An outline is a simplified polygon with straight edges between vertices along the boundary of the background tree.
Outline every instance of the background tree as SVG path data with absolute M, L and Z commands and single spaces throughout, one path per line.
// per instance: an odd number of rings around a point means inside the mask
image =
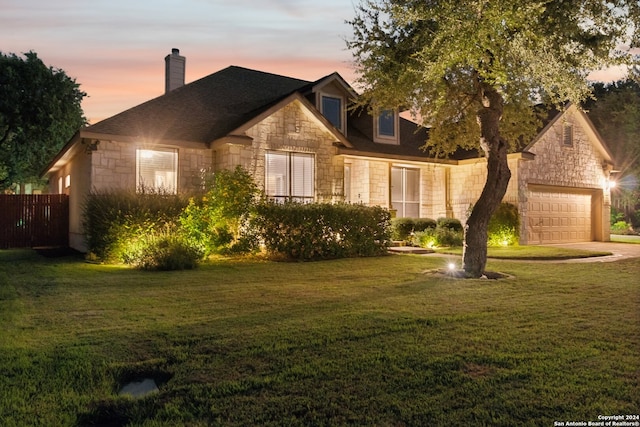
M 594 99 L 588 101 L 585 105 L 591 120 L 611 150 L 615 161 L 616 167 L 620 172 L 616 178 L 618 185 L 612 192 L 613 206 L 624 213 L 624 220 L 636 227 L 640 227 L 640 218 L 637 214 L 637 210 L 640 206 L 640 190 L 638 183 L 640 176 L 640 71 L 636 70 L 632 73 L 634 77 L 608 84 L 599 83 L 594 85 Z
M 81 106 L 81 101 L 86 94 L 79 89 L 79 85 L 61 70 L 46 66 L 37 56 L 36 52 L 27 52 L 22 59 L 14 54 L 3 55 L 0 51 L 0 190 L 5 190 L 16 183 L 39 182 L 39 173 L 60 149 L 86 121 Z
M 472 0 L 361 0 L 351 24 L 355 35 L 346 43 L 354 54 L 358 80 L 363 89 L 362 104 L 369 104 L 373 114 L 387 108 L 408 108 L 431 130 L 425 148 L 438 155 L 452 153 L 457 147 L 474 148 L 479 146 L 487 159 L 487 179 L 483 190 L 466 223 L 462 266 L 468 275 L 478 277 L 483 273 L 486 263 L 488 221 L 505 194 L 511 174 L 507 162 L 507 153 L 520 141 L 530 141 L 539 124 L 532 105 L 541 99 L 560 106 L 569 101 L 577 104 L 589 95 L 590 88 L 586 80 L 587 72 L 616 64 L 632 64 L 635 58 L 619 46 L 637 46 L 639 41 L 640 5 L 636 0 L 611 2 L 603 0 L 545 1 L 518 0 L 506 1 Z

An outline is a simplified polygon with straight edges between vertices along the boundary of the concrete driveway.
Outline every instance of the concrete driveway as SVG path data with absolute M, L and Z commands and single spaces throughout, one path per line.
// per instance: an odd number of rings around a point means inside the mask
M 580 243 L 576 243 L 549 245 L 546 246 L 553 246 L 578 249 L 587 250 L 611 252 L 610 256 L 584 258 L 558 261 L 545 261 L 548 262 L 610 262 L 630 258 L 640 258 L 640 244 L 634 243 L 602 242 L 582 242 Z M 640 236 L 625 236 L 629 241 L 636 240 L 640 243 Z

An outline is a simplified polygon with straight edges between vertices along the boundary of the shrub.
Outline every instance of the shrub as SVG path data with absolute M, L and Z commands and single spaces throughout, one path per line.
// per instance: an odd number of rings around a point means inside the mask
M 611 225 L 611 232 L 617 234 L 636 234 L 633 229 L 631 225 L 625 221 L 618 221 Z
M 150 234 L 176 222 L 182 210 L 187 204 L 186 197 L 159 191 L 144 189 L 140 192 L 116 189 L 112 190 L 93 192 L 88 195 L 84 203 L 83 216 L 83 224 L 90 255 L 101 261 L 112 262 L 122 262 L 128 244 L 139 236 Z
M 442 217 L 437 219 L 436 224 L 437 228 L 446 228 L 452 231 L 458 232 L 462 232 L 463 228 L 461 223 L 459 219 L 453 218 L 448 218 Z
M 388 210 L 376 206 L 372 207 L 354 204 L 342 204 L 316 203 L 304 204 L 293 202 L 283 203 L 265 202 L 257 206 L 257 215 L 252 221 L 269 255 L 295 260 L 311 260 L 380 255 L 386 253 L 390 243 L 390 215 Z
M 196 267 L 198 262 L 203 257 L 203 250 L 187 240 L 184 234 L 174 227 L 168 226 L 165 230 L 155 231 L 149 234 L 145 234 L 140 236 L 128 246 L 123 255 L 124 262 L 131 265 L 136 268 L 144 270 L 175 270 L 192 269 Z
M 412 218 L 400 217 L 402 218 L 395 218 L 391 219 L 391 236 L 393 240 L 402 241 L 409 240 L 410 236 L 414 229 L 414 219 Z
M 414 232 L 420 232 L 424 231 L 428 229 L 435 229 L 438 223 L 434 220 L 429 218 L 416 218 L 414 222 Z
M 463 235 L 462 231 L 457 231 L 447 227 L 438 227 L 434 229 L 428 229 L 424 231 L 415 233 L 413 240 L 413 244 L 420 247 L 430 248 L 439 247 L 447 247 L 462 246 L 463 242 Z
M 429 218 L 408 218 L 404 217 L 402 218 L 393 218 L 391 221 L 391 235 L 393 240 L 409 241 L 412 237 L 412 234 L 418 232 L 426 230 L 430 228 L 436 228 L 436 221 Z
M 519 237 L 520 220 L 517 207 L 511 203 L 502 202 L 492 216 L 487 227 L 488 239 L 488 246 L 510 246 L 518 243 Z
M 420 224 L 415 226 L 417 227 L 412 240 L 412 244 L 416 246 L 428 248 L 447 246 L 461 246 L 463 241 L 463 229 L 460 221 L 454 218 L 440 218 L 436 221 L 427 219 L 420 220 Z
M 201 198 L 192 198 L 180 217 L 180 223 L 186 231 L 189 238 L 204 248 L 206 254 L 250 251 L 256 247 L 256 241 L 249 227 L 249 219 L 254 210 L 258 194 L 258 189 L 251 175 L 243 167 L 237 166 L 233 171 L 225 170 L 217 172 L 211 177 L 206 180 L 207 184 L 206 192 Z

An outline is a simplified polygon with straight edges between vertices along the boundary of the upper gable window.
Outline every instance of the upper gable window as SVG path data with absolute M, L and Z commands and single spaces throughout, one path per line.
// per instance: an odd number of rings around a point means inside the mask
M 398 142 L 398 129 L 399 121 L 398 116 L 394 110 L 383 110 L 374 122 L 374 126 L 375 142 L 397 144 Z
M 153 149 L 137 149 L 136 154 L 136 186 L 138 193 L 147 190 L 166 192 L 174 195 L 177 191 L 177 184 L 178 154 L 176 149 Z
M 343 122 L 343 102 L 341 98 L 323 95 L 321 109 L 322 107 L 322 113 L 333 125 L 344 133 Z
M 563 126 L 563 133 L 562 137 L 563 145 L 567 147 L 572 147 L 574 144 L 573 138 L 574 140 L 573 124 L 569 123 L 564 123 Z

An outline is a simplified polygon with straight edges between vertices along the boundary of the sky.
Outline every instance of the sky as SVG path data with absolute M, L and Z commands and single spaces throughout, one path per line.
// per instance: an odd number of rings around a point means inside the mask
M 350 38 L 351 28 L 345 21 L 354 18 L 357 0 L 57 0 L 0 0 L 0 53 L 20 55 L 29 51 L 35 51 L 46 65 L 61 69 L 78 83 L 81 89 L 88 94 L 81 105 L 90 123 L 95 123 L 164 93 L 164 58 L 176 47 L 186 59 L 186 79 L 188 83 L 232 65 L 313 81 L 337 71 L 349 84 L 355 80 L 351 54 L 346 48 L 346 40 Z M 608 81 L 620 78 L 623 73 L 607 71 L 594 74 L 593 79 Z
M 344 22 L 355 15 L 355 5 L 350 0 L 39 0 L 0 0 L 0 53 L 20 55 L 29 51 L 35 51 L 46 65 L 61 69 L 78 83 L 87 96 L 82 105 L 86 116 L 92 124 L 164 93 L 164 58 L 176 47 L 186 59 L 186 79 L 188 83 L 232 65 L 313 81 L 337 71 L 350 83 L 355 79 L 345 40 L 350 36 L 350 26 Z

